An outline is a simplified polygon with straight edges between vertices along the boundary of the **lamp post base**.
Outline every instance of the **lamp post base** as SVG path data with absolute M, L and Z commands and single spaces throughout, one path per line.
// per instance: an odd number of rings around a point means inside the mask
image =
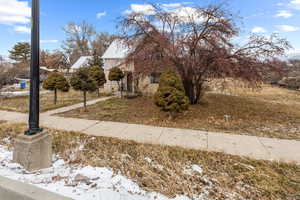
M 34 135 L 26 135 L 22 134 L 17 137 L 14 141 L 14 145 L 13 160 L 16 163 L 18 163 L 24 167 L 29 172 L 47 168 L 50 168 L 52 165 L 52 137 L 49 133 L 45 132 L 41 132 Z

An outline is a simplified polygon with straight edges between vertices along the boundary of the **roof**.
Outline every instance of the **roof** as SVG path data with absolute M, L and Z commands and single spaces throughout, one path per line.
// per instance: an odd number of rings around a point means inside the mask
M 114 40 L 105 52 L 102 57 L 102 59 L 121 59 L 126 58 L 129 52 L 129 48 L 121 41 L 123 40 L 117 39 L 115 40 Z
M 50 69 L 45 66 L 40 66 L 40 70 L 48 71 L 49 72 L 53 72 L 57 70 L 53 69 Z
M 89 63 L 89 60 L 93 59 L 92 58 L 92 56 L 82 56 L 72 65 L 71 69 L 78 69 L 82 67 L 83 67 Z

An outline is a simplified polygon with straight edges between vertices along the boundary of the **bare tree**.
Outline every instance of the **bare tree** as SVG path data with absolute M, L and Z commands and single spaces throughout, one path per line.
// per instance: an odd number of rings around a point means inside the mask
M 72 22 L 66 25 L 67 26 L 63 29 L 66 34 L 67 37 L 65 41 L 64 40 L 63 48 L 70 59 L 70 62 L 73 63 L 81 56 L 87 56 L 91 54 L 91 46 L 92 40 L 96 33 L 94 27 L 90 24 L 85 21 L 83 21 L 79 23 Z
M 108 33 L 101 32 L 103 33 L 98 33 L 95 40 L 93 41 L 92 42 L 93 55 L 95 55 L 102 56 L 106 50 L 110 45 L 112 42 L 116 37 L 117 36 L 111 35 Z
M 56 50 L 52 52 L 47 51 L 43 50 L 42 50 L 40 54 L 41 61 L 41 65 L 44 66 L 46 66 L 53 69 L 68 69 L 70 65 L 69 66 L 67 55 L 63 54 L 65 53 L 59 50 Z
M 176 9 L 171 11 L 163 9 L 158 5 L 152 5 L 151 12 L 141 13 L 132 13 L 124 17 L 120 23 L 121 30 L 124 40 L 133 50 L 126 61 L 135 63 L 135 69 L 137 73 L 149 74 L 155 71 L 172 68 L 180 75 L 183 82 L 186 94 L 189 98 L 191 104 L 197 104 L 203 94 L 203 90 L 205 82 L 216 78 L 224 79 L 229 77 L 243 80 L 255 85 L 261 83 L 265 74 L 270 71 L 280 71 L 280 67 L 273 60 L 279 55 L 284 54 L 285 50 L 289 48 L 289 43 L 285 40 L 278 38 L 275 34 L 270 37 L 253 35 L 244 46 L 235 45 L 232 40 L 240 33 L 232 14 L 221 7 L 212 5 L 203 8 L 199 7 L 188 7 Z
M 21 72 L 20 71 L 17 67 L 10 67 L 6 64 L 1 64 L 0 62 L 0 89 L 4 87 L 2 86 L 13 84 L 15 80 L 17 74 Z

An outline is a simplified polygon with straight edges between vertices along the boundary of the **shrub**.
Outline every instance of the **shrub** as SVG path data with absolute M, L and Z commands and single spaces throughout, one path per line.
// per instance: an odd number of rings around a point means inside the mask
M 109 80 L 112 81 L 116 81 L 118 85 L 118 88 L 121 93 L 121 97 L 123 97 L 122 91 L 123 93 L 123 86 L 122 88 L 120 83 L 125 76 L 123 72 L 120 68 L 116 67 L 114 67 L 112 68 L 111 69 L 109 73 Z
M 86 93 L 89 92 L 93 92 L 97 90 L 97 83 L 90 75 L 90 73 L 89 68 L 85 67 L 81 68 L 76 72 L 72 75 L 70 82 L 73 89 L 78 91 L 82 91 L 84 96 L 84 105 L 85 111 L 87 111 L 86 102 Z
M 188 109 L 189 103 L 189 99 L 186 97 L 184 89 L 182 82 L 180 78 L 175 72 L 169 71 L 162 74 L 159 81 L 159 87 L 155 95 L 155 104 L 160 107 L 163 111 L 169 112 L 170 116 L 170 117 L 174 118 L 179 113 L 183 111 Z
M 89 69 L 89 73 L 91 78 L 92 78 L 97 82 L 98 90 L 97 89 L 98 93 L 98 97 L 100 96 L 99 89 L 99 88 L 103 87 L 106 82 L 106 79 L 105 74 L 103 68 L 95 65 L 96 66 L 91 66 Z
M 69 83 L 63 75 L 59 73 L 52 73 L 44 80 L 43 85 L 43 87 L 44 89 L 54 91 L 54 104 L 58 103 L 57 102 L 57 90 L 59 90 L 63 92 L 68 92 L 70 87 Z

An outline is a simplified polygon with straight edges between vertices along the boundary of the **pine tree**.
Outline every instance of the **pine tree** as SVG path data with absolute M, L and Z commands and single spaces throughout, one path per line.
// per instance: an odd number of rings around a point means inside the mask
M 26 42 L 20 42 L 16 44 L 10 52 L 9 50 L 10 55 L 8 56 L 13 60 L 14 60 L 18 62 L 27 63 L 29 63 L 30 59 L 30 54 L 31 50 L 30 48 L 30 44 Z
M 170 71 L 166 72 L 165 72 L 161 75 L 159 83 L 159 87 L 155 95 L 155 104 L 159 107 L 164 111 L 169 113 L 171 118 L 175 118 L 177 114 L 183 111 L 188 109 L 189 103 L 189 99 L 186 97 L 184 89 L 182 82 L 180 78 L 175 72 Z
M 106 83 L 106 79 L 105 74 L 103 68 L 100 67 L 95 65 L 96 66 L 93 66 L 89 67 L 89 71 L 90 77 L 94 79 L 97 83 L 98 88 L 97 92 L 98 90 L 98 97 L 100 96 L 99 89 Z
M 86 100 L 86 96 L 87 92 L 93 92 L 97 90 L 98 86 L 97 87 L 97 82 L 90 76 L 90 72 L 88 67 L 85 67 L 81 68 L 76 72 L 72 75 L 70 82 L 70 83 L 74 90 L 81 91 L 83 92 L 84 100 L 84 105 L 85 111 L 87 111 Z
M 68 82 L 64 76 L 62 74 L 58 73 L 52 73 L 44 80 L 43 85 L 43 87 L 44 89 L 54 91 L 54 104 L 57 104 L 57 90 L 59 90 L 63 92 L 68 92 L 70 88 L 70 86 Z

